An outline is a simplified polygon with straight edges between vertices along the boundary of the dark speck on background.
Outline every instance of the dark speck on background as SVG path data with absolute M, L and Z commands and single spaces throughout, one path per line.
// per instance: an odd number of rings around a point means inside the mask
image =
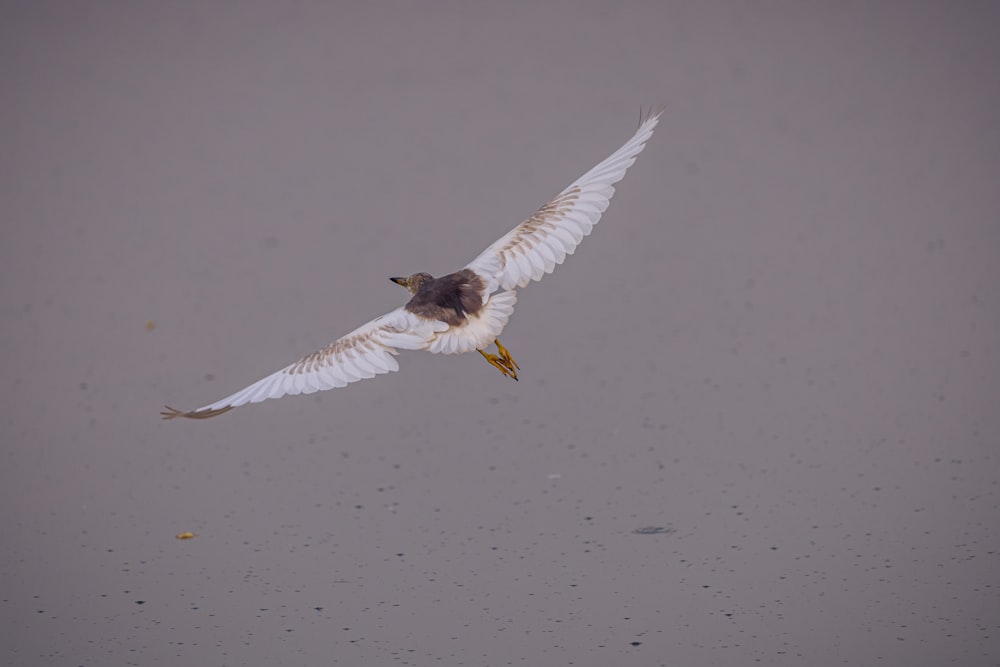
M 668 535 L 677 532 L 675 528 L 670 527 L 652 526 L 646 526 L 632 530 L 633 534 L 646 535 Z

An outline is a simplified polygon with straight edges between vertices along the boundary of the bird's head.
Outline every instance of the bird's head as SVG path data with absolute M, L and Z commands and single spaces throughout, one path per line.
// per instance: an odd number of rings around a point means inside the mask
M 434 278 L 430 274 L 423 272 L 419 272 L 406 277 L 390 277 L 391 281 L 408 289 L 411 294 L 415 295 L 422 284 Z

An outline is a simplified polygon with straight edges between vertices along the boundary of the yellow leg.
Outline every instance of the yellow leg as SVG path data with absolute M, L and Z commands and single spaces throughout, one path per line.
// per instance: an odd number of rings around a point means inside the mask
M 482 350 L 478 350 L 483 357 L 492 365 L 498 369 L 504 376 L 513 378 L 514 380 L 518 380 L 517 371 L 519 367 L 512 357 L 507 349 L 500 344 L 499 340 L 496 341 L 499 354 L 496 355 L 488 353 Z
M 515 368 L 519 371 L 520 367 L 512 357 L 506 347 L 503 346 L 497 338 L 495 341 L 500 356 L 505 365 L 513 372 Z M 514 373 L 514 378 L 516 379 L 516 373 Z

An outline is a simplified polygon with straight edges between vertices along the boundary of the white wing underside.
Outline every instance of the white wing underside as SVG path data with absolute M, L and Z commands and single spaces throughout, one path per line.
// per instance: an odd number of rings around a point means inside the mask
M 514 288 L 539 279 L 565 260 L 600 219 L 615 191 L 614 184 L 621 180 L 651 136 L 661 115 L 648 115 L 628 142 L 573 183 L 531 217 L 500 238 L 466 266 L 487 280 L 483 311 L 456 328 L 444 322 L 424 319 L 401 307 L 369 322 L 325 347 L 225 398 L 187 413 L 170 409 L 164 416 L 197 418 L 213 416 L 232 408 L 286 395 L 306 394 L 345 386 L 352 382 L 399 370 L 395 357 L 400 349 L 421 350 L 447 354 L 468 352 L 486 347 L 498 337 L 511 315 L 516 298 Z
M 240 406 L 286 395 L 308 394 L 318 391 L 342 387 L 359 380 L 398 370 L 398 364 L 395 358 L 399 349 L 426 349 L 437 333 L 449 327 L 443 322 L 422 319 L 401 307 L 369 322 L 325 347 L 223 399 L 197 409 L 190 414 Z
M 620 181 L 642 151 L 652 134 L 662 112 L 648 115 L 628 142 L 574 182 L 527 220 L 520 224 L 495 242 L 467 265 L 488 281 L 487 293 L 502 289 L 523 287 L 533 280 L 539 280 L 566 259 L 599 221 L 615 191 L 614 184 Z
M 455 327 L 440 321 L 422 319 L 401 307 L 368 323 L 325 347 L 225 398 L 197 409 L 188 414 L 216 411 L 288 395 L 307 394 L 346 386 L 350 383 L 400 370 L 395 357 L 399 349 L 426 350 L 435 353 L 452 354 L 468 352 L 487 347 L 498 337 L 513 311 L 516 295 L 512 290 L 494 295 L 476 316 L 469 317 L 463 325 Z

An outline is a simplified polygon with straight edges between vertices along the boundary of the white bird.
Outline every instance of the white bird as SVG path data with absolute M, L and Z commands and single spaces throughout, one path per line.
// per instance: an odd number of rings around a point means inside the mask
M 369 322 L 319 350 L 225 398 L 192 411 L 180 411 L 168 406 L 161 414 L 165 420 L 180 417 L 195 419 L 214 417 L 240 406 L 286 395 L 306 394 L 341 387 L 356 381 L 399 369 L 395 356 L 400 348 L 450 354 L 477 351 L 504 375 L 517 380 L 519 367 L 498 338 L 512 313 L 516 298 L 515 287 L 522 287 L 550 272 L 565 260 L 600 219 L 614 193 L 614 184 L 620 181 L 652 135 L 662 110 L 642 119 L 636 132 L 625 144 L 570 185 L 537 212 L 488 247 L 461 270 L 436 279 L 424 272 L 390 280 L 407 288 L 413 297 L 404 305 Z M 485 349 L 495 343 L 499 354 L 486 353 Z

